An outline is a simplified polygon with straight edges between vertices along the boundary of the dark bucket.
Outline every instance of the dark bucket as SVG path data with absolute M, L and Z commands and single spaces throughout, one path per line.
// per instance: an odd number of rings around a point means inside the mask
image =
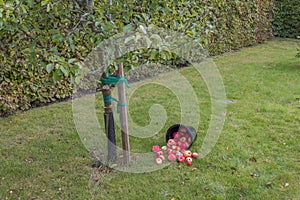
M 167 130 L 166 137 L 166 141 L 167 143 L 169 139 L 174 139 L 173 137 L 173 133 L 178 132 L 182 132 L 186 133 L 190 136 L 191 140 L 189 143 L 189 147 L 188 145 L 187 149 L 191 149 L 190 148 L 194 142 L 196 140 L 197 136 L 196 130 L 192 127 L 191 126 L 187 126 L 180 124 L 176 124 L 172 126 Z

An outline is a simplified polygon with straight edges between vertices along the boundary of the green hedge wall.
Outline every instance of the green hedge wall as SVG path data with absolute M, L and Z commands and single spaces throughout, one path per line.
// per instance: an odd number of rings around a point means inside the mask
M 281 37 L 296 38 L 300 38 L 300 1 L 298 0 L 275 0 L 275 11 L 273 25 L 273 31 L 275 36 Z
M 79 81 L 80 67 L 76 63 L 83 60 L 94 47 L 104 40 L 131 27 L 136 28 L 141 24 L 145 26 L 151 24 L 185 33 L 192 38 L 198 38 L 200 42 L 208 47 L 210 54 L 214 55 L 252 45 L 267 40 L 272 37 L 271 24 L 273 8 L 272 0 L 238 0 L 219 0 L 199 1 L 191 0 L 145 1 L 129 0 L 112 1 L 112 5 L 102 1 L 94 1 L 93 5 L 86 5 L 82 1 L 50 0 L 0 1 L 0 114 L 7 114 L 19 109 L 24 110 L 43 103 L 52 102 L 71 95 L 74 84 Z M 143 56 L 135 56 L 141 52 L 132 52 L 125 67 L 129 68 L 143 62 Z M 166 60 L 165 56 L 157 56 L 157 61 Z

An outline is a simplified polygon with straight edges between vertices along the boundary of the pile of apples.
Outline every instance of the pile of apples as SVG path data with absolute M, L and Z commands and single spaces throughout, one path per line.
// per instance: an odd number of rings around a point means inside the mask
M 187 149 L 189 146 L 191 142 L 191 138 L 187 133 L 181 132 L 174 132 L 173 135 L 173 139 L 169 139 L 167 142 L 167 146 L 163 146 L 161 147 L 157 145 L 153 146 L 152 150 L 156 153 L 156 157 L 155 162 L 157 164 L 162 164 L 165 159 L 165 155 L 167 155 L 167 159 L 171 162 L 177 161 L 181 163 L 185 162 L 188 165 L 192 165 L 193 159 L 194 158 L 198 158 L 198 153 L 194 152 L 194 153 Z

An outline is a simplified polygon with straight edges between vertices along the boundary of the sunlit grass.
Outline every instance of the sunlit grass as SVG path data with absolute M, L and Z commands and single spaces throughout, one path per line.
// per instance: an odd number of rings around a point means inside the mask
M 222 134 L 212 152 L 204 158 L 196 160 L 191 167 L 174 163 L 163 169 L 149 173 L 136 174 L 113 171 L 109 173 L 91 168 L 93 161 L 77 134 L 73 120 L 71 102 L 63 102 L 35 109 L 0 119 L 0 199 L 77 199 L 188 199 L 298 199 L 300 195 L 300 167 L 299 163 L 300 139 L 300 101 L 300 62 L 296 55 L 297 40 L 276 39 L 254 47 L 246 48 L 238 52 L 225 54 L 214 58 L 222 76 L 226 91 L 227 99 L 234 101 L 227 105 L 227 114 Z M 165 141 L 165 132 L 168 127 L 180 121 L 180 103 L 172 91 L 154 84 L 149 84 L 138 88 L 133 96 L 128 100 L 130 115 L 136 124 L 144 126 L 150 123 L 149 110 L 152 105 L 156 103 L 164 107 L 168 116 L 166 123 L 156 136 L 144 139 L 135 137 L 130 138 L 133 152 L 149 152 L 154 144 L 162 145 Z M 198 129 L 198 139 L 191 149 L 197 151 L 200 147 L 208 127 L 210 116 L 210 98 L 204 81 L 195 72 L 195 68 L 185 68 L 178 71 L 190 81 L 199 102 L 195 102 L 199 106 L 201 117 Z M 100 93 L 97 97 L 97 117 L 102 120 L 102 99 Z M 133 89 L 141 83 L 132 83 Z M 118 140 L 120 146 L 120 135 L 117 128 Z M 165 76 L 173 76 L 171 72 Z

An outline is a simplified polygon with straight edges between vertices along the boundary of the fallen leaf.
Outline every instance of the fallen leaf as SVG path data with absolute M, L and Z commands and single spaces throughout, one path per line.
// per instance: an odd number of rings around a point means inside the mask
M 271 186 L 272 184 L 272 182 L 268 182 L 267 181 L 266 186 Z
M 250 176 L 255 177 L 260 177 L 260 175 L 256 173 L 251 173 Z
M 242 194 L 238 194 L 239 199 L 243 199 L 243 195 Z
M 249 157 L 249 161 L 253 162 L 257 162 L 257 159 L 255 157 L 251 157 L 250 159 Z
M 223 161 L 227 160 L 225 155 L 223 155 L 222 158 L 222 160 L 225 160 Z
M 289 187 L 289 183 L 285 183 L 284 187 Z

